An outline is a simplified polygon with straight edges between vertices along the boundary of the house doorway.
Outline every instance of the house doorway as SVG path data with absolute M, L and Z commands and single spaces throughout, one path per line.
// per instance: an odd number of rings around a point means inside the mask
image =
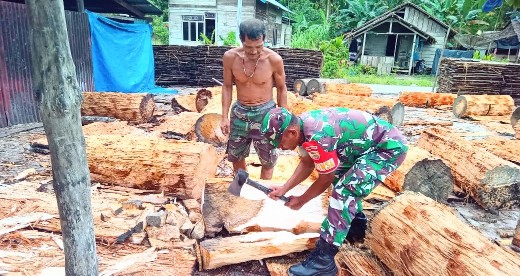
M 215 31 L 216 22 L 215 17 L 215 13 L 205 13 L 205 30 L 204 34 L 210 39 L 212 43 L 215 43 L 215 38 L 216 34 L 214 33 Z
M 397 36 L 394 34 L 390 34 L 392 35 L 388 35 L 387 39 L 386 54 L 387 57 L 394 57 L 395 59 L 396 43 L 397 42 L 396 40 Z

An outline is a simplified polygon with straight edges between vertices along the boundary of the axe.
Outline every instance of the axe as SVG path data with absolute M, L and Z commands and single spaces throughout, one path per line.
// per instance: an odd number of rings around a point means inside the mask
M 247 184 L 265 193 L 266 194 L 268 194 L 273 191 L 272 189 L 268 188 L 257 182 L 253 180 L 249 179 L 249 174 L 245 171 L 239 168 L 232 182 L 228 188 L 228 192 L 236 196 L 240 196 L 240 193 L 242 188 L 244 184 Z M 288 198 L 284 196 L 280 196 L 279 199 L 284 200 L 282 201 L 288 202 L 289 200 Z

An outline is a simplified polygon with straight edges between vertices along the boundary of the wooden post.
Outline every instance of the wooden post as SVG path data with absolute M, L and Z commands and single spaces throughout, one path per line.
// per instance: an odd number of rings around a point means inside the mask
M 412 44 L 412 50 L 410 59 L 409 70 L 409 75 L 411 75 L 412 71 L 413 64 L 414 58 L 413 58 L 415 51 L 415 47 L 417 36 L 415 33 L 414 36 Z
M 65 267 L 66 275 L 98 275 L 98 271 L 91 202 L 90 177 L 81 122 L 80 108 L 82 101 L 82 95 L 76 79 L 76 75 L 70 49 L 65 20 L 63 0 L 50 0 L 46 1 L 32 0 L 26 0 L 29 23 L 29 39 L 31 48 L 33 89 L 37 100 L 46 135 L 48 140 L 51 158 L 53 181 L 53 186 L 57 199 L 64 245 Z
M 84 0 L 76 0 L 77 7 L 77 11 L 80 12 L 84 12 Z
M 444 53 L 447 41 L 449 37 L 449 35 L 451 31 L 451 27 L 449 27 L 443 43 L 443 48 L 442 46 L 441 52 L 437 66 L 435 75 L 435 79 L 432 88 L 432 92 L 435 92 L 435 89 L 438 78 L 441 63 Z M 441 92 L 443 92 L 442 90 Z
M 361 59 L 360 58 L 361 62 L 364 55 L 365 50 L 366 38 L 366 33 L 365 31 L 363 38 L 363 44 L 362 48 Z

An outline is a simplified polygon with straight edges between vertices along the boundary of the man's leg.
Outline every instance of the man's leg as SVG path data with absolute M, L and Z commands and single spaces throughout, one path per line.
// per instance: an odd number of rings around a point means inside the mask
M 238 159 L 238 161 L 234 162 L 232 162 L 234 174 L 235 172 L 235 175 L 238 170 L 239 169 L 247 170 L 246 168 L 246 164 L 245 159 Z
M 272 179 L 274 169 L 278 156 L 275 148 L 271 145 L 264 139 L 262 140 L 253 140 L 253 144 L 254 146 L 260 161 L 262 165 L 261 172 L 261 179 L 268 180 Z
M 249 127 L 248 123 L 244 120 L 245 115 L 244 111 L 239 108 L 235 105 L 232 106 L 231 112 L 230 133 L 226 152 L 228 155 L 228 159 L 232 164 L 235 175 L 239 168 L 240 169 L 246 170 L 246 164 L 245 159 L 249 154 L 252 140 L 248 137 L 249 135 Z

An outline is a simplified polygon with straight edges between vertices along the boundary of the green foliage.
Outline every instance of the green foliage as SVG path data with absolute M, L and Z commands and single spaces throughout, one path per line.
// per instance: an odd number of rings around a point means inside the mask
M 169 42 L 169 33 L 168 29 L 165 25 L 160 16 L 155 16 L 157 17 L 154 17 L 152 22 L 153 34 L 153 38 L 154 44 L 167 45 Z
M 473 58 L 474 59 L 481 59 L 481 55 L 480 51 L 474 51 Z
M 375 84 L 398 85 L 406 86 L 410 85 L 430 87 L 433 86 L 434 81 L 436 77 L 429 75 L 424 76 L 402 77 L 394 75 L 385 75 L 363 74 L 358 74 L 356 75 L 348 76 L 345 78 L 354 83 Z
M 324 59 L 322 71 L 322 76 L 330 78 L 335 78 L 340 77 L 341 72 L 348 66 L 349 58 L 349 53 L 348 48 L 345 44 L 343 36 L 339 36 L 328 41 L 324 41 L 320 43 L 320 51 L 323 53 Z
M 229 32 L 225 38 L 219 35 L 220 40 L 222 40 L 224 46 L 238 46 L 237 41 L 236 33 L 232 31 L 233 32 Z
M 216 45 L 216 43 L 214 41 L 215 30 L 214 29 L 211 35 L 211 38 L 208 38 L 204 33 L 200 33 L 200 38 L 203 38 L 199 40 L 204 45 Z

